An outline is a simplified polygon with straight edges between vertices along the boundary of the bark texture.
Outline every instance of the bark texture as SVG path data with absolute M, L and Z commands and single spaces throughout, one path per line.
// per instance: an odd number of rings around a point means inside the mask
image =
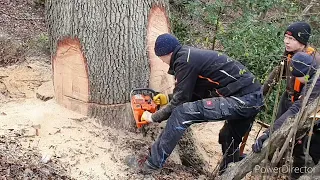
M 147 38 L 151 37 L 147 35 L 152 33 L 154 38 L 159 34 L 164 33 L 169 31 L 169 24 L 167 15 L 168 9 L 168 0 L 134 0 L 130 1 L 114 0 L 73 0 L 59 1 L 49 0 L 46 2 L 47 18 L 49 28 L 50 40 L 50 44 L 52 55 L 52 65 L 54 73 L 54 79 L 55 97 L 57 102 L 68 108 L 93 117 L 97 117 L 102 124 L 114 127 L 130 129 L 134 122 L 130 107 L 128 103 L 130 100 L 129 93 L 134 88 L 143 88 L 149 86 L 150 64 L 148 52 L 148 42 L 153 41 Z M 160 13 L 161 18 L 165 20 L 161 25 L 166 27 L 155 30 L 149 28 L 151 13 L 155 8 L 163 14 Z

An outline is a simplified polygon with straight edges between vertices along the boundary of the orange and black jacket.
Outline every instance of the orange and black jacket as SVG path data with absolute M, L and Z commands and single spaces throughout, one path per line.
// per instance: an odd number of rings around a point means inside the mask
M 293 102 L 299 98 L 303 85 L 291 74 L 290 67 L 287 65 L 289 64 L 292 57 L 293 57 L 294 53 L 286 53 L 285 52 L 283 61 L 284 63 L 284 68 L 282 76 L 282 79 L 286 79 L 286 91 L 291 98 L 290 98 L 292 102 Z M 264 82 L 263 89 L 263 95 L 266 95 L 268 91 L 272 88 L 278 83 L 279 79 L 280 70 L 280 66 L 276 66 L 270 74 L 266 81 Z M 313 56 L 315 56 L 314 57 L 318 64 L 320 64 L 320 54 L 316 53 L 315 49 L 311 47 L 306 47 L 305 52 Z
M 173 95 L 168 105 L 155 113 L 152 116 L 153 121 L 158 122 L 165 120 L 170 116 L 173 109 L 179 105 L 185 103 L 211 97 L 216 97 L 223 96 L 221 97 L 237 96 L 239 97 L 252 92 L 259 91 L 261 88 L 261 84 L 256 80 L 254 75 L 243 65 L 239 62 L 227 56 L 211 50 L 204 50 L 186 46 L 178 46 L 173 52 L 170 63 L 169 74 L 174 75 L 176 83 L 173 91 Z

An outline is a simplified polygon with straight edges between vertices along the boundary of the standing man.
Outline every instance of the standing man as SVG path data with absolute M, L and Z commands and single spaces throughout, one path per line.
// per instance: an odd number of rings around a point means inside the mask
M 292 76 L 299 80 L 303 84 L 301 94 L 299 94 L 299 98 L 275 121 L 273 130 L 275 131 L 280 128 L 285 121 L 290 117 L 294 116 L 301 110 L 302 100 L 311 84 L 318 66 L 319 67 L 314 57 L 314 56 L 301 52 L 297 52 L 293 57 L 289 65 L 291 71 Z M 310 150 L 309 152 L 306 152 L 308 139 L 308 135 L 306 135 L 297 141 L 295 142 L 300 142 L 295 145 L 293 153 L 293 169 L 299 169 L 298 171 L 292 170 L 291 179 L 298 179 L 303 173 L 303 169 L 305 166 L 305 160 L 307 153 L 311 156 L 314 164 L 318 164 L 320 157 L 320 125 L 316 124 L 313 129 L 313 133 L 311 137 Z M 269 138 L 270 130 L 268 129 L 257 139 L 255 144 L 251 147 L 254 152 L 260 152 L 263 146 L 264 141 Z M 316 83 L 308 100 L 308 104 L 315 99 L 320 96 L 320 78 L 318 78 Z M 310 79 L 307 82 L 306 79 Z
M 171 100 L 165 107 L 153 114 L 147 111 L 142 115 L 142 119 L 151 122 L 160 122 L 168 119 L 166 127 L 152 146 L 151 150 L 148 157 L 142 158 L 136 157 L 129 160 L 135 167 L 145 171 L 156 170 L 162 168 L 166 160 L 175 147 L 187 128 L 194 123 L 210 122 L 226 120 L 224 125 L 219 134 L 219 142 L 221 145 L 224 156 L 220 166 L 220 173 L 222 173 L 230 162 L 234 162 L 239 161 L 239 146 L 243 137 L 250 127 L 260 109 L 263 104 L 263 100 L 260 83 L 255 78 L 253 74 L 243 65 L 239 62 L 227 56 L 211 50 L 204 50 L 186 46 L 182 46 L 176 38 L 170 34 L 163 34 L 157 37 L 155 44 L 155 53 L 161 60 L 169 65 L 169 74 L 173 75 L 176 81 Z M 159 95 L 160 99 L 165 99 L 166 95 Z
M 277 119 L 285 112 L 287 111 L 294 101 L 298 99 L 302 88 L 302 85 L 300 81 L 292 75 L 289 69 L 290 67 L 289 65 L 292 58 L 297 52 L 305 52 L 310 55 L 314 56 L 318 63 L 320 63 L 320 56 L 315 50 L 315 49 L 309 46 L 308 42 L 311 35 L 311 28 L 309 24 L 305 22 L 294 22 L 288 26 L 284 33 L 284 41 L 285 49 L 284 54 L 282 60 L 284 63 L 284 70 L 282 73 L 282 78 L 286 80 L 286 89 L 283 93 L 279 103 L 279 106 L 276 118 Z M 265 82 L 263 86 L 263 93 L 264 97 L 279 81 L 280 70 L 280 66 L 276 66 L 270 74 L 268 78 Z
M 285 47 L 284 54 L 282 60 L 284 63 L 284 70 L 282 73 L 282 79 L 286 79 L 286 89 L 283 93 L 280 100 L 278 109 L 276 119 L 280 119 L 280 117 L 290 109 L 291 109 L 301 94 L 304 84 L 299 77 L 290 71 L 290 63 L 292 62 L 292 58 L 298 53 L 304 52 L 308 55 L 313 58 L 313 63 L 320 64 L 320 56 L 318 52 L 314 48 L 309 45 L 309 39 L 312 34 L 310 25 L 305 22 L 294 22 L 288 26 L 284 32 L 284 43 Z M 265 82 L 263 86 L 263 95 L 265 95 L 277 84 L 279 80 L 280 70 L 280 66 L 276 66 L 270 74 L 268 78 Z M 296 145 L 295 162 L 299 164 L 293 166 L 301 166 L 300 162 L 304 162 L 304 155 L 302 151 L 304 145 Z M 298 174 L 293 174 L 293 177 L 297 177 L 301 175 Z M 319 142 L 320 145 L 320 139 Z

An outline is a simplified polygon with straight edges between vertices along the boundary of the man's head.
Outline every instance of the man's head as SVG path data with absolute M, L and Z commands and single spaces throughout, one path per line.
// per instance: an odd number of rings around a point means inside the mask
M 155 50 L 155 54 L 163 61 L 168 64 L 170 64 L 170 62 L 171 56 L 175 48 L 180 45 L 180 43 L 178 39 L 172 35 L 170 34 L 166 33 L 158 36 L 156 40 L 154 50 Z
M 311 28 L 309 24 L 305 22 L 296 22 L 290 25 L 289 25 L 285 32 L 284 36 L 284 42 L 286 47 L 286 51 L 292 52 L 296 52 L 301 51 L 305 48 L 309 40 L 309 38 L 311 34 Z
M 305 76 L 308 75 L 311 77 L 316 71 L 317 66 L 313 56 L 303 52 L 297 52 L 292 58 L 290 65 L 290 67 L 292 75 L 298 78 L 300 82 L 305 83 Z

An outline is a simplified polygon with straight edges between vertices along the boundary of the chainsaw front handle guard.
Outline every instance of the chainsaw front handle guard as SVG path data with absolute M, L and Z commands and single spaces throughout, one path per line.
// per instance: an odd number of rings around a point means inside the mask
M 130 99 L 132 97 L 134 92 L 148 91 L 152 93 L 153 94 L 151 98 L 154 98 L 152 97 L 158 94 L 158 93 L 152 89 L 148 88 L 136 88 L 132 90 L 131 89 L 130 95 Z

